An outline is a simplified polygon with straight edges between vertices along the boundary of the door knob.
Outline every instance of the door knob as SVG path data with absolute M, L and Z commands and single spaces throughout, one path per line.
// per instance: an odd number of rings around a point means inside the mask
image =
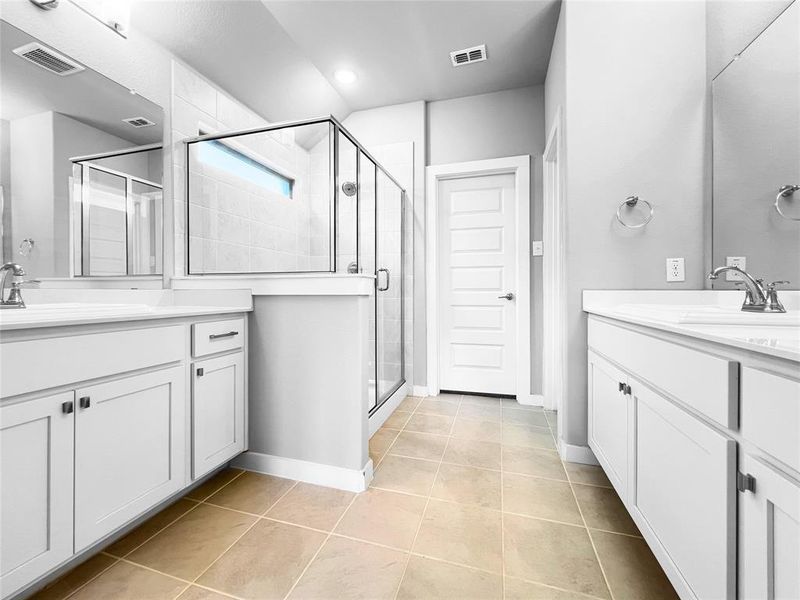
M 509 301 L 514 299 L 514 294 L 510 292 L 507 293 L 503 295 L 499 296 L 498 295 L 498 299 L 502 299 L 509 300 Z

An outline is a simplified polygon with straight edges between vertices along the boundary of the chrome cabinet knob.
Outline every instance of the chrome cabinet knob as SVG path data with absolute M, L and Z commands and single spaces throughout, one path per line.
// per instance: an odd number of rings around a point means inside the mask
M 514 294 L 511 292 L 509 292 L 503 295 L 499 296 L 498 295 L 498 299 L 504 299 L 510 301 L 514 299 Z

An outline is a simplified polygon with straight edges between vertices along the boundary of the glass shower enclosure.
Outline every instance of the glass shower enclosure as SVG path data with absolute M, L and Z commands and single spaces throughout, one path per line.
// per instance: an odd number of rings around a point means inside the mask
M 403 256 L 405 190 L 356 138 L 331 116 L 236 131 L 203 135 L 186 141 L 186 267 L 188 275 L 269 275 L 298 273 L 369 274 L 375 277 L 374 309 L 369 322 L 370 352 L 369 412 L 373 413 L 405 383 L 404 351 Z

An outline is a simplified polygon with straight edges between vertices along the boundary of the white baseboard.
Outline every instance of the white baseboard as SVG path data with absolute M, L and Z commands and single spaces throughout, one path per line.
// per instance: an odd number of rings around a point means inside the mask
M 385 402 L 378 410 L 369 417 L 369 434 L 370 438 L 384 423 L 391 414 L 396 410 L 399 405 L 408 394 L 408 384 L 405 384 L 400 388 L 389 398 Z
M 348 491 L 357 492 L 365 491 L 372 479 L 373 471 L 372 459 L 368 459 L 364 467 L 360 470 L 346 468 L 248 451 L 236 458 L 232 464 L 237 467 L 262 473 Z
M 525 406 L 535 406 L 539 407 L 544 405 L 544 396 L 539 394 L 532 394 L 522 395 L 518 394 L 516 398 L 518 403 Z
M 422 386 L 414 385 L 412 389 L 412 395 L 418 397 L 426 397 L 430 395 L 427 386 Z
M 560 438 L 558 441 L 558 450 L 560 456 L 563 461 L 590 465 L 600 465 L 591 449 L 587 446 L 581 446 L 564 443 Z

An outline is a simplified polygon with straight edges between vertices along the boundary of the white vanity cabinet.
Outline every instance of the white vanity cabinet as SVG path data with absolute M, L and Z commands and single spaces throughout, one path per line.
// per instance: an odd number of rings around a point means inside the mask
M 75 552 L 80 551 L 171 495 L 185 485 L 184 459 L 185 455 L 185 367 L 179 366 L 127 377 L 76 390 L 75 429 Z
M 141 518 L 244 450 L 246 446 L 246 318 L 239 312 L 232 318 L 183 318 L 55 327 L 4 331 L 0 345 L 0 509 L 0 599 L 20 596 L 32 584 L 122 535 Z M 193 344 L 195 331 L 201 331 L 208 337 L 236 330 L 236 334 L 206 339 L 207 355 L 200 356 Z
M 588 443 L 681 598 L 688 599 L 760 600 L 800 598 L 800 374 L 796 363 L 641 326 L 590 315 L 588 366 Z
M 63 392 L 0 407 L 0 523 L 0 596 L 5 597 L 69 558 L 73 553 L 72 523 L 73 513 L 73 470 L 74 392 Z

